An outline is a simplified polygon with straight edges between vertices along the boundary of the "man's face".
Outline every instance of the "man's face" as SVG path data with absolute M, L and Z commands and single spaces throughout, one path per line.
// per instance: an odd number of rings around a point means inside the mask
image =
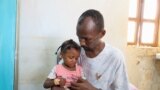
M 80 44 L 84 49 L 86 51 L 90 51 L 94 50 L 96 46 L 100 43 L 100 36 L 101 38 L 100 34 L 101 36 L 100 31 L 99 33 L 97 29 L 96 31 L 97 27 L 96 29 L 95 24 L 93 21 L 90 17 L 88 17 L 84 20 L 83 24 L 82 24 L 79 26 L 77 26 L 77 34 Z

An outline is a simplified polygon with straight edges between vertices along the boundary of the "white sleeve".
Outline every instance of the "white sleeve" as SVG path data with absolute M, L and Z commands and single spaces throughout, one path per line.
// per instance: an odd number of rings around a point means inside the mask
M 49 72 L 48 78 L 51 79 L 55 79 L 56 77 L 56 66 L 54 66 L 50 73 Z

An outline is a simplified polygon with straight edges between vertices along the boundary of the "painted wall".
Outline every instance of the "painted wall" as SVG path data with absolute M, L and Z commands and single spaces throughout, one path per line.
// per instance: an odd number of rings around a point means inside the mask
M 131 82 L 135 84 L 139 89 L 140 90 L 160 90 L 160 60 L 156 60 L 155 55 L 157 54 L 155 53 L 160 53 L 160 49 L 159 47 L 155 48 L 147 47 L 138 47 L 128 46 L 126 49 L 127 62 L 128 70 L 129 77 Z
M 116 0 L 118 1 L 110 0 L 55 0 L 19 0 L 19 35 L 19 40 L 18 45 L 19 43 L 18 60 L 18 90 L 44 90 L 42 85 L 43 83 L 56 61 L 56 57 L 54 53 L 59 46 L 63 41 L 67 39 L 72 38 L 78 42 L 78 40 L 75 33 L 76 29 L 76 25 L 78 18 L 82 13 L 83 12 L 88 9 L 96 9 L 100 11 L 103 15 L 105 20 L 105 28 L 107 33 L 103 40 L 119 48 L 124 52 L 125 52 L 126 40 L 127 22 L 128 8 L 128 0 Z M 124 38 L 121 37 L 123 36 Z
M 15 43 L 16 27 L 16 0 L 0 0 L 0 90 L 13 90 L 14 86 L 14 66 L 15 50 Z

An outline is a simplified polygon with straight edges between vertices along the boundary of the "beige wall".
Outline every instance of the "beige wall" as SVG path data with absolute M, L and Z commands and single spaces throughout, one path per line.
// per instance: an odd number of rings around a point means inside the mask
M 129 77 L 132 83 L 134 83 L 139 89 L 140 90 L 160 90 L 160 61 L 156 60 L 155 55 L 158 52 L 160 52 L 160 48 L 142 47 L 144 48 L 140 47 L 137 47 L 129 46 L 126 48 L 127 56 L 126 54 L 127 58 L 127 62 Z
M 160 62 L 155 60 L 154 57 L 155 53 L 160 51 L 156 48 L 147 48 L 127 47 L 127 31 L 128 9 L 128 0 L 70 0 L 18 0 L 19 6 L 19 29 L 18 38 L 19 36 L 18 49 L 18 74 L 17 72 L 18 80 L 18 90 L 44 90 L 42 85 L 48 74 L 55 63 L 55 57 L 54 53 L 58 47 L 63 41 L 67 39 L 72 38 L 77 41 L 78 41 L 76 36 L 75 31 L 77 20 L 81 13 L 88 9 L 96 9 L 102 12 L 104 17 L 105 21 L 106 36 L 102 39 L 106 42 L 122 50 L 126 58 L 126 63 L 130 81 L 142 90 L 160 90 L 159 84 L 160 82 L 160 72 L 159 74 L 160 66 Z

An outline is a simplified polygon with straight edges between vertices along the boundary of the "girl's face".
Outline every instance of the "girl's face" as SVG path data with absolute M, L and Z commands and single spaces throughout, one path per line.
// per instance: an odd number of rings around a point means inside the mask
M 64 61 L 64 64 L 69 67 L 72 68 L 74 68 L 80 55 L 80 52 L 75 49 L 76 48 L 72 48 L 67 50 L 66 51 L 65 53 L 61 53 L 62 57 Z

